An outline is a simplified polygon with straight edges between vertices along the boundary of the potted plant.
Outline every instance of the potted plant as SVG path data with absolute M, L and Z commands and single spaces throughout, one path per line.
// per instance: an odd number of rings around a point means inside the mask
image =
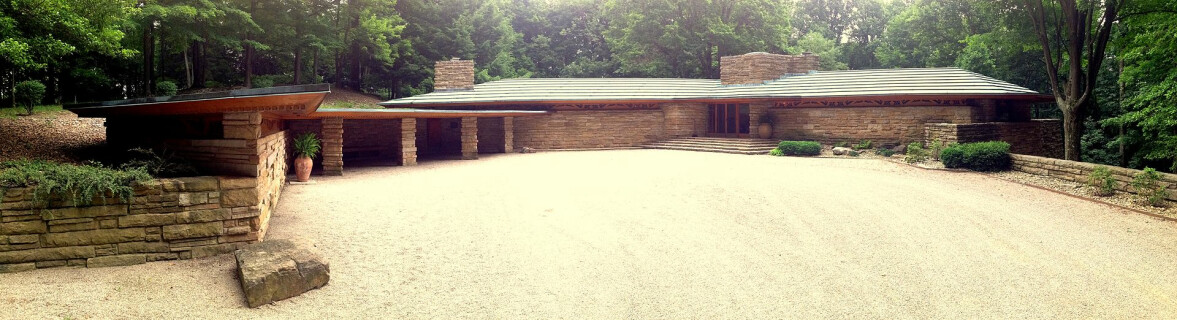
M 306 182 L 310 180 L 310 176 L 313 164 L 313 159 L 319 152 L 321 148 L 320 141 L 314 133 L 306 133 L 297 137 L 294 141 L 294 147 L 296 156 L 295 163 L 296 179 L 300 182 Z
M 772 138 L 773 128 L 773 123 L 775 123 L 776 118 L 775 114 L 768 110 L 764 110 L 764 112 L 760 114 L 759 119 L 758 136 L 762 139 L 768 139 Z

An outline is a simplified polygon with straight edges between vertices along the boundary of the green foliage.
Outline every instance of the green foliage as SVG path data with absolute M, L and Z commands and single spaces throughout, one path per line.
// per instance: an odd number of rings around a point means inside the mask
M 178 87 L 175 82 L 169 81 L 161 81 L 156 83 L 156 94 L 163 96 L 171 96 L 176 95 L 178 91 Z
M 143 148 L 133 148 L 126 152 L 127 157 L 118 168 L 125 170 L 142 170 L 153 176 L 166 178 L 196 176 L 199 172 L 187 159 L 176 156 L 175 153 L 165 150 L 157 153 L 155 150 Z
M 873 142 L 870 140 L 864 140 L 859 143 L 854 145 L 853 148 L 855 150 L 868 150 L 872 148 Z
M 270 78 L 261 77 L 257 77 L 252 80 L 252 84 L 254 88 L 268 88 L 274 86 L 274 79 Z
M 32 115 L 34 111 L 34 107 L 40 104 L 44 96 L 46 88 L 41 82 L 33 80 L 28 80 L 17 83 L 14 90 L 16 99 L 19 105 L 23 106 L 27 112 L 28 115 Z
M 885 157 L 889 157 L 893 156 L 896 152 L 890 149 L 882 147 L 875 149 L 875 154 L 878 155 Z
M 833 145 L 833 147 L 838 148 L 844 148 L 849 146 L 850 144 L 850 142 L 846 141 L 839 141 Z
M 778 148 L 774 148 L 768 153 L 772 156 L 785 156 L 784 152 L 780 149 Z
M 908 163 L 921 163 L 927 161 L 929 157 L 929 151 L 925 149 L 921 143 L 917 142 L 913 142 L 907 146 L 906 151 L 906 155 L 904 161 Z
M 826 38 L 819 33 L 812 32 L 797 40 L 797 45 L 790 50 L 792 54 L 812 53 L 818 55 L 819 61 L 820 70 L 844 70 L 849 69 L 848 65 L 843 60 L 843 56 L 842 47 L 836 45 L 836 41 Z
M 1117 187 L 1118 183 L 1114 178 L 1110 170 L 1107 166 L 1096 166 L 1089 175 L 1088 180 L 1088 185 L 1094 189 L 1094 194 L 1098 196 L 1110 196 L 1114 194 Z
M 296 156 L 301 157 L 315 158 L 321 149 L 320 141 L 314 133 L 306 133 L 299 136 L 295 139 L 293 144 Z
M 859 151 L 851 150 L 848 154 L 849 156 L 854 157 L 858 157 L 860 156 L 860 152 Z
M 937 138 L 928 146 L 932 158 L 940 161 L 942 151 L 948 146 Z
M 940 155 L 940 159 L 947 168 L 963 168 L 978 171 L 997 171 L 1008 170 L 1011 164 L 1011 160 L 1009 152 L 1010 146 L 1008 143 L 999 141 L 993 141 L 989 142 L 985 142 L 958 144 L 951 145 L 943 150 Z
M 23 114 L 27 114 L 27 110 L 23 108 L 5 108 L 0 110 L 0 118 L 14 118 L 19 115 Z M 32 114 L 45 113 L 63 112 L 62 105 L 41 105 L 35 107 Z
M 96 198 L 104 202 L 111 197 L 116 197 L 128 202 L 134 193 L 133 185 L 151 179 L 150 175 L 142 169 L 116 170 L 98 166 L 83 166 L 63 164 L 41 160 L 17 160 L 13 161 L 0 162 L 0 188 L 19 188 L 30 187 L 34 192 L 34 202 L 45 205 L 51 200 L 61 200 L 76 206 L 91 205 Z
M 1141 173 L 1137 174 L 1131 184 L 1139 197 L 1143 199 L 1152 206 L 1160 207 L 1165 204 L 1167 194 L 1165 185 L 1161 182 L 1162 178 L 1159 172 L 1152 168 L 1145 168 Z
M 781 141 L 775 150 L 779 151 L 779 155 L 790 156 L 816 156 L 821 154 L 821 147 L 820 143 L 811 141 Z

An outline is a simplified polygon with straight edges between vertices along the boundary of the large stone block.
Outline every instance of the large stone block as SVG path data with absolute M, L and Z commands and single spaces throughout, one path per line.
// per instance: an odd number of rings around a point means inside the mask
M 84 246 L 86 247 L 75 247 L 45 248 L 28 250 L 5 252 L 0 252 L 0 264 L 10 264 L 43 261 L 48 261 L 72 259 L 81 259 L 93 257 L 96 255 L 94 247 Z
M 220 200 L 222 207 L 242 207 L 255 206 L 259 204 L 260 199 L 257 189 L 246 189 L 228 190 L 221 192 L 221 198 Z
M 131 242 L 144 241 L 146 236 L 144 228 L 134 228 L 130 229 L 105 229 L 82 231 L 59 233 L 52 233 L 43 235 L 42 245 L 46 247 L 61 247 L 85 245 L 110 244 L 125 242 Z
M 38 234 L 48 232 L 44 221 L 24 221 L 22 222 L 12 222 L 0 224 L 0 235 Z
M 128 242 L 126 243 L 119 243 L 117 246 L 119 254 L 154 253 L 166 253 L 170 252 L 170 248 L 167 243 L 157 242 Z
M 0 274 L 7 273 L 11 273 L 29 271 L 34 270 L 37 268 L 35 263 L 22 263 L 20 264 L 0 264 Z
M 89 218 L 109 216 L 124 215 L 128 213 L 128 205 L 109 205 L 107 206 L 77 207 L 73 208 L 62 208 L 45 210 L 41 215 L 47 220 Z
M 230 209 L 211 209 L 209 210 L 200 210 L 181 212 L 176 214 L 176 223 L 186 224 L 187 223 L 194 223 L 218 221 L 228 220 L 232 218 L 232 214 Z
M 87 260 L 87 268 L 109 267 L 133 265 L 146 263 L 146 255 L 142 254 L 126 254 L 124 255 L 115 255 L 91 258 Z
M 323 286 L 329 282 L 329 264 L 309 246 L 296 244 L 288 240 L 271 240 L 265 242 L 249 245 L 236 252 L 236 258 L 242 287 L 249 307 L 255 307 L 290 298 Z
M 176 214 L 132 214 L 134 215 L 123 216 L 118 218 L 118 225 L 123 228 L 134 227 L 161 226 L 168 225 L 176 223 Z
M 188 224 L 163 226 L 163 238 L 166 240 L 171 240 L 197 238 L 214 237 L 223 234 L 223 222 L 211 222 L 209 223 Z

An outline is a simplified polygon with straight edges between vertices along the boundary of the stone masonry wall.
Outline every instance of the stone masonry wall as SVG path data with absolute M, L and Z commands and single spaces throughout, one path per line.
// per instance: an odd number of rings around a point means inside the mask
M 721 84 L 725 85 L 742 84 L 761 84 L 765 81 L 778 79 L 786 74 L 799 73 L 806 73 L 813 70 L 819 70 L 819 57 L 815 55 L 783 55 L 758 52 L 742 55 L 721 57 L 720 62 Z
M 669 103 L 661 106 L 664 117 L 665 138 L 676 138 L 696 136 L 705 136 L 707 133 L 707 104 L 701 103 Z
M 1004 141 L 1010 143 L 1012 153 L 1058 158 L 1063 157 L 1062 131 L 1061 122 L 1057 120 L 1035 120 L 1024 122 L 1002 122 L 955 124 L 938 123 L 925 125 L 925 143 L 931 143 L 938 140 L 944 143 L 965 143 L 991 141 Z
M 939 106 L 917 107 L 889 107 L 804 108 L 778 108 L 769 110 L 776 113 L 776 121 L 773 132 L 774 138 L 781 140 L 811 140 L 827 143 L 846 141 L 855 142 L 868 139 L 877 144 L 898 144 L 924 140 L 924 125 L 928 123 L 968 123 L 972 121 L 973 111 L 971 107 L 953 107 Z
M 528 147 L 538 149 L 576 149 L 634 147 L 665 138 L 664 131 L 665 118 L 662 110 L 596 110 L 594 111 L 557 111 L 547 116 L 531 117 L 519 117 L 514 119 L 514 147 L 519 148 Z
M 473 89 L 474 83 L 474 61 L 470 60 L 456 60 L 439 61 L 435 64 L 434 87 L 434 92 L 441 91 L 464 90 Z
M 1086 183 L 1089 176 L 1097 164 L 1018 154 L 1012 154 L 1012 169 L 1036 175 L 1048 176 L 1079 183 Z M 1106 166 L 1118 182 L 1117 190 L 1123 192 L 1135 192 L 1130 188 L 1130 183 L 1141 170 L 1130 169 L 1120 167 Z M 1168 200 L 1177 202 L 1177 174 L 1162 173 L 1162 183 L 1168 185 Z

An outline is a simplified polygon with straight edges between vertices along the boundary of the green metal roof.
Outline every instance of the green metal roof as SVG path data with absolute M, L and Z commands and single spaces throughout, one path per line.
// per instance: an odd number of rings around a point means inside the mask
M 475 85 L 473 90 L 461 90 L 437 92 L 383 102 L 383 106 L 420 107 L 471 104 L 522 104 L 551 102 L 602 101 L 657 101 L 747 99 L 787 99 L 898 96 L 989 96 L 1042 98 L 1041 94 L 1026 88 L 957 68 L 918 68 L 914 69 L 896 69 L 824 71 L 790 75 L 755 85 L 721 85 L 719 80 L 711 79 L 619 78 L 528 78 L 501 80 Z

